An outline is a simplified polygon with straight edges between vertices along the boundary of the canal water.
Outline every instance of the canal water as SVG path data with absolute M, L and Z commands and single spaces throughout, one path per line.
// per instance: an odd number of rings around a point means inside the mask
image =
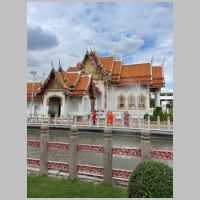
M 140 148 L 141 140 L 140 136 L 132 135 L 114 135 L 113 133 L 112 142 L 113 146 L 117 147 L 136 148 Z M 113 168 L 122 169 L 133 170 L 140 162 L 142 158 L 138 158 L 118 155 L 113 155 Z M 103 166 L 103 153 L 83 152 L 79 152 L 78 157 L 78 163 L 86 165 Z M 79 133 L 79 144 L 84 144 L 103 145 L 103 133 L 84 133 Z M 159 138 L 151 138 L 151 147 L 152 149 L 173 151 L 173 140 L 171 139 Z M 50 130 L 49 135 L 49 140 L 53 142 L 60 142 L 69 143 L 69 132 L 60 130 Z M 64 162 L 68 162 L 69 155 L 68 151 L 62 150 L 50 150 L 48 159 L 53 161 Z M 27 140 L 40 140 L 40 130 L 36 129 L 27 129 Z M 31 149 L 27 149 L 27 157 L 32 158 L 39 158 L 39 150 Z M 167 164 L 172 167 L 174 161 L 163 161 L 159 160 L 159 162 L 163 162 Z

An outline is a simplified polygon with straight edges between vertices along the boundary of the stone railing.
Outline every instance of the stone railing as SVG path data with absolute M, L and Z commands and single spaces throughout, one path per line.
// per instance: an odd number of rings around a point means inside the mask
M 132 157 L 140 157 L 142 161 L 152 159 L 173 160 L 173 152 L 169 151 L 157 150 L 150 148 L 150 131 L 146 129 L 142 130 L 141 141 L 141 148 L 124 148 L 112 146 L 112 127 L 105 127 L 104 132 L 104 145 L 78 144 L 78 129 L 75 125 L 70 128 L 69 143 L 53 142 L 49 142 L 49 125 L 45 124 L 41 126 L 41 130 L 40 141 L 32 140 L 27 140 L 27 149 L 40 149 L 40 159 L 36 159 L 30 158 L 27 159 L 27 165 L 30 167 L 38 167 L 40 170 L 40 175 L 48 175 L 48 170 L 53 169 L 68 172 L 70 179 L 76 179 L 78 176 L 78 174 L 93 175 L 102 177 L 105 184 L 112 184 L 113 179 L 123 180 L 127 181 L 131 175 L 132 171 L 123 169 L 116 169 L 112 167 L 113 155 L 120 155 Z M 103 167 L 98 166 L 84 165 L 80 163 L 78 165 L 78 156 L 79 152 L 103 153 Z M 53 149 L 68 150 L 69 156 L 69 163 L 61 162 L 57 162 L 48 160 L 48 152 Z
M 41 116 L 43 117 L 36 116 L 32 116 L 30 115 L 27 119 L 27 123 L 30 124 L 42 124 L 46 123 L 54 125 L 68 125 L 83 126 L 87 126 L 104 127 L 108 126 L 106 118 L 99 117 L 98 116 L 94 126 L 91 119 L 86 119 L 82 116 L 73 116 L 72 118 L 56 117 L 52 118 L 48 117 Z M 141 129 L 146 128 L 149 130 L 151 129 L 166 130 L 173 130 L 173 124 L 174 123 L 170 122 L 170 118 L 168 117 L 167 121 L 163 122 L 160 121 L 160 117 L 158 116 L 156 121 L 150 121 L 150 117 L 149 116 L 147 120 L 142 119 L 144 118 L 139 118 L 129 117 L 128 124 L 125 123 L 124 118 L 115 118 L 114 116 L 112 128 L 113 127 L 130 128 L 137 128 Z

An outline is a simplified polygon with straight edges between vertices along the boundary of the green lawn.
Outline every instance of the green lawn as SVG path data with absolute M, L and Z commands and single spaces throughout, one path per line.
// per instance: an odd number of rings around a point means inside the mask
M 97 184 L 85 182 L 78 180 L 74 180 L 62 179 L 51 177 L 41 177 L 37 175 L 28 175 L 27 178 L 27 197 L 30 198 L 64 198 L 62 197 L 69 198 L 85 198 L 83 197 L 92 198 L 125 198 L 127 197 L 127 193 L 126 189 L 115 187 L 106 186 L 102 184 Z

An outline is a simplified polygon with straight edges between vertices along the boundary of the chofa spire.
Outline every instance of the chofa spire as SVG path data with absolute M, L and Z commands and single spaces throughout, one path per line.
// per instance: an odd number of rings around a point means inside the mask
M 58 71 L 61 72 L 63 70 L 61 66 L 60 59 L 59 60 L 59 66 Z

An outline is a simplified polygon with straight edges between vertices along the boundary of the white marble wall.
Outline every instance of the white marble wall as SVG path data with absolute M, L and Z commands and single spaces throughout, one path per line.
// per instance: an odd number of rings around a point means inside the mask
M 136 86 L 128 87 L 122 87 L 116 88 L 115 86 L 111 85 L 108 89 L 107 98 L 107 102 L 108 110 L 112 110 L 110 111 L 115 112 L 123 113 L 127 109 L 131 115 L 132 114 L 137 115 L 143 115 L 150 112 L 149 91 L 149 89 L 145 87 L 134 87 Z M 34 105 L 38 104 L 38 114 L 44 114 L 47 118 L 48 114 L 48 109 L 47 100 L 49 97 L 57 95 L 57 96 L 62 97 L 63 101 L 61 107 L 61 116 L 67 117 L 68 113 L 70 115 L 85 115 L 90 114 L 91 108 L 91 104 L 90 99 L 88 95 L 86 95 L 82 97 L 74 97 L 66 96 L 61 92 L 48 92 L 44 95 L 43 102 L 35 101 L 33 107 L 34 109 Z M 131 94 L 136 97 L 142 94 L 146 97 L 146 109 L 144 110 L 135 109 L 133 110 L 128 110 L 128 97 Z M 96 110 L 100 110 L 100 109 L 104 110 L 105 96 L 104 97 L 105 92 L 105 88 L 103 82 L 99 81 L 97 85 L 102 93 L 101 94 L 101 95 L 97 97 L 95 104 L 95 108 Z M 120 112 L 117 108 L 117 97 L 122 94 L 126 97 L 126 109 L 124 110 L 120 110 Z M 31 103 L 29 100 L 27 103 L 27 114 L 31 114 Z M 137 97 L 136 99 L 136 106 L 137 104 Z
M 43 114 L 43 108 L 42 101 L 33 101 L 32 108 L 32 114 L 36 114 L 41 115 Z M 27 115 L 30 115 L 31 113 L 31 101 L 27 101 Z M 37 111 L 36 109 L 35 105 L 36 107 L 37 105 Z
M 108 99 L 108 109 L 115 112 L 123 112 L 123 111 L 127 110 L 131 113 L 138 114 L 138 115 L 142 115 L 146 113 L 150 112 L 149 92 L 149 89 L 146 87 L 138 87 L 134 86 L 128 87 L 118 87 L 118 88 L 114 86 L 109 86 Z M 128 96 L 132 94 L 136 99 L 136 106 L 138 105 L 137 101 L 137 97 L 142 94 L 146 97 L 146 108 L 145 110 L 137 109 L 132 110 L 128 110 Z M 117 108 L 117 97 L 121 95 L 122 93 L 126 98 L 126 103 L 125 101 L 126 107 L 126 109 L 125 110 L 121 110 L 119 111 Z

